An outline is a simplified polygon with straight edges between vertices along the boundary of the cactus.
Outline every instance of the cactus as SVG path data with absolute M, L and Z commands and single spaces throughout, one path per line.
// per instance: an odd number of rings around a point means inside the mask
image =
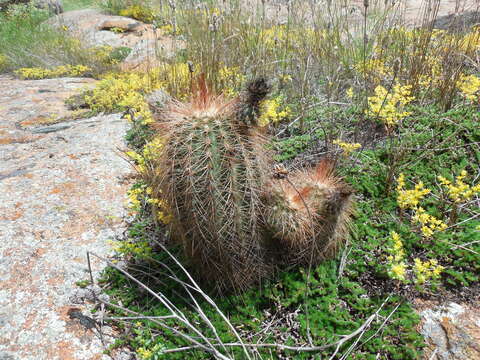
M 265 81 L 259 80 L 251 83 L 246 92 L 236 99 L 229 101 L 209 93 L 204 81 L 200 80 L 195 96 L 189 103 L 171 102 L 164 111 L 156 115 L 157 127 L 164 140 L 164 147 L 159 160 L 159 173 L 158 186 L 169 206 L 173 219 L 170 225 L 173 238 L 183 246 L 186 255 L 202 278 L 213 285 L 220 293 L 231 289 L 241 291 L 266 276 L 269 271 L 264 259 L 261 233 L 263 208 L 260 191 L 265 180 L 268 167 L 268 157 L 264 149 L 265 139 L 255 127 L 255 120 L 258 113 L 258 104 L 269 91 Z
M 348 223 L 352 210 L 351 189 L 333 174 L 333 163 L 327 160 L 323 160 L 313 169 L 297 171 L 290 175 L 285 172 L 280 172 L 276 179 L 270 181 L 266 194 L 266 221 L 269 234 L 271 239 L 270 244 L 277 262 L 286 263 L 294 265 L 305 265 L 318 262 L 334 254 L 342 241 L 347 237 Z
M 155 198 L 161 197 L 172 219 L 169 224 L 173 240 L 182 245 L 186 256 L 202 279 L 215 287 L 218 292 L 241 291 L 269 276 L 282 265 L 302 265 L 316 263 L 333 254 L 346 236 L 351 209 L 351 190 L 333 174 L 333 163 L 324 159 L 316 168 L 290 173 L 278 170 L 272 179 L 272 157 L 265 147 L 267 139 L 258 126 L 259 104 L 271 90 L 264 79 L 251 82 L 244 93 L 230 101 L 210 93 L 201 78 L 192 100 L 187 103 L 181 103 L 160 94 L 148 99 L 162 143 L 162 151 L 150 170 L 148 183 L 152 186 Z

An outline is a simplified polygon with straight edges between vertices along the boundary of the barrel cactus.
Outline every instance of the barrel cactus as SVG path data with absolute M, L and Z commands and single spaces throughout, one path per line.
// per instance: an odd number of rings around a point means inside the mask
M 266 221 L 270 239 L 271 249 L 277 262 L 293 265 L 305 265 L 318 262 L 334 254 L 339 246 L 347 236 L 348 224 L 352 210 L 352 190 L 333 174 L 333 163 L 327 160 L 323 160 L 314 168 L 306 170 L 299 170 L 290 174 L 283 172 L 277 172 L 277 176 L 268 183 L 266 195 Z
M 162 212 L 169 212 L 171 238 L 183 247 L 184 253 L 200 277 L 215 287 L 218 292 L 241 291 L 269 276 L 284 265 L 304 265 L 318 262 L 334 253 L 346 236 L 352 205 L 350 188 L 333 174 L 333 163 L 324 159 L 317 167 L 291 173 L 274 170 L 272 156 L 266 149 L 267 137 L 258 125 L 259 105 L 270 90 L 266 80 L 260 79 L 250 83 L 238 98 L 231 100 L 211 94 L 202 79 L 190 101 L 186 103 L 175 101 L 161 92 L 147 99 L 161 140 L 161 152 L 149 168 L 148 179 L 153 191 L 152 197 L 162 199 Z
M 266 180 L 269 158 L 265 150 L 265 137 L 257 130 L 256 123 L 259 103 L 268 92 L 268 86 L 264 80 L 257 80 L 249 85 L 247 91 L 236 99 L 228 100 L 209 92 L 204 81 L 200 81 L 194 97 L 187 104 L 173 101 L 160 113 L 156 115 L 158 131 L 163 138 L 163 148 L 159 161 L 158 187 L 169 206 L 172 217 L 170 225 L 172 237 L 183 246 L 184 251 L 201 278 L 215 286 L 217 291 L 243 290 L 266 276 L 269 271 L 264 259 L 264 248 L 262 244 L 262 235 L 264 207 L 261 198 L 262 185 Z

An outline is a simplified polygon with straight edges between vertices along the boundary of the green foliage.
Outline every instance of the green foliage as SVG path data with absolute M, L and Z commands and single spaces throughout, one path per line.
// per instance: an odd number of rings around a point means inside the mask
M 308 134 L 293 136 L 283 139 L 275 141 L 274 146 L 278 153 L 275 157 L 275 160 L 280 161 L 290 160 L 294 158 L 298 155 L 304 152 L 309 146 L 312 142 L 312 136 Z
M 63 0 L 63 4 L 64 10 L 65 12 L 70 11 L 77 10 L 85 8 L 90 8 L 95 7 L 97 0 Z
M 111 63 L 106 62 L 104 58 L 98 55 L 96 49 L 85 48 L 80 41 L 69 36 L 65 30 L 56 28 L 45 22 L 50 16 L 49 11 L 38 9 L 32 4 L 26 5 L 14 5 L 5 13 L 0 13 L 0 37 L 2 44 L 0 51 L 0 72 L 6 72 L 21 68 L 35 68 L 50 69 L 65 65 L 75 66 L 79 65 L 88 67 L 96 74 L 111 68 Z
M 419 317 L 412 312 L 412 308 L 398 296 L 392 296 L 387 300 L 386 296 L 371 294 L 356 281 L 356 276 L 351 272 L 341 277 L 338 272 L 338 261 L 332 260 L 323 263 L 314 269 L 309 277 L 306 270 L 282 273 L 277 280 L 264 284 L 260 289 L 252 289 L 241 295 L 233 295 L 215 299 L 216 303 L 224 313 L 228 315 L 234 326 L 238 327 L 243 335 L 260 334 L 268 325 L 270 330 L 260 335 L 255 336 L 249 341 L 253 343 L 259 340 L 263 343 L 285 342 L 279 339 L 280 331 L 291 335 L 285 343 L 292 345 L 296 343 L 307 344 L 307 327 L 315 344 L 326 344 L 338 340 L 338 336 L 353 332 L 385 303 L 379 312 L 380 316 L 361 338 L 355 352 L 355 359 L 371 359 L 377 352 L 389 359 L 416 359 L 420 357 L 422 345 L 422 337 L 414 330 Z M 123 306 L 146 315 L 155 316 L 167 315 L 168 311 L 150 296 L 140 295 L 133 285 L 115 269 L 107 268 L 103 281 L 110 284 L 109 294 L 116 301 L 121 301 Z M 141 320 L 134 324 L 134 337 L 123 339 L 135 349 L 169 349 L 190 345 L 185 340 L 147 320 Z M 185 302 L 185 295 L 176 282 L 154 272 L 145 277 L 138 271 L 137 276 L 155 291 L 157 287 L 189 318 L 202 321 L 189 302 Z M 235 338 L 216 311 L 204 301 L 200 300 L 199 304 L 218 332 L 223 342 L 235 342 Z M 289 351 L 260 350 L 260 354 L 266 359 L 282 357 L 301 359 L 311 359 L 312 353 L 297 353 Z M 157 354 L 159 359 L 209 359 L 210 355 L 197 351 L 163 354 L 159 350 Z M 138 269 L 150 268 L 158 261 L 165 262 L 174 269 L 174 266 L 164 253 L 158 252 L 144 262 L 137 263 Z M 382 329 L 382 336 L 374 336 L 385 318 L 393 312 L 388 325 Z M 146 234 L 138 233 L 139 226 L 129 232 L 130 239 L 134 233 L 142 242 Z M 316 357 L 326 357 L 332 354 L 333 348 L 315 353 Z M 244 359 L 243 354 L 238 348 L 232 351 L 233 358 Z M 287 318 L 299 325 L 298 331 L 294 331 L 289 327 Z M 144 230 L 148 228 L 143 220 L 139 220 Z M 353 342 L 348 342 L 341 350 L 345 350 Z M 207 336 L 214 337 L 212 331 L 206 331 Z M 121 311 L 113 310 L 117 315 L 123 315 Z M 161 330 L 161 336 L 151 336 Z M 161 279 L 161 285 L 152 278 Z M 131 270 L 134 274 L 136 266 L 132 266 Z M 172 320 L 168 325 L 175 325 Z M 355 262 L 361 262 L 359 257 Z
M 136 19 L 145 23 L 151 23 L 156 19 L 156 14 L 153 9 L 150 1 L 146 0 L 100 0 L 99 3 L 100 7 L 111 14 L 129 17 Z

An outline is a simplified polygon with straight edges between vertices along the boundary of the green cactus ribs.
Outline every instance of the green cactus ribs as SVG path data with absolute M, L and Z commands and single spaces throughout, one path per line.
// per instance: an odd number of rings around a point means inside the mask
M 159 185 L 172 210 L 173 220 L 171 224 L 173 237 L 183 245 L 184 251 L 201 277 L 222 292 L 228 289 L 240 290 L 248 287 L 266 275 L 268 271 L 263 259 L 263 251 L 260 231 L 263 211 L 260 193 L 266 169 L 262 156 L 254 152 L 263 147 L 264 139 L 252 129 L 246 132 L 239 123 L 246 112 L 254 114 L 258 111 L 250 107 L 258 105 L 258 101 L 248 104 L 240 100 L 228 101 L 209 92 L 202 82 L 194 98 L 187 104 L 173 102 L 163 114 L 159 127 L 166 140 L 160 165 L 162 174 Z

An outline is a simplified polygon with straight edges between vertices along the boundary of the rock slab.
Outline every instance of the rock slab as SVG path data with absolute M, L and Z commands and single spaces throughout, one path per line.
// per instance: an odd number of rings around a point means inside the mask
M 44 112 L 48 113 L 48 102 L 54 111 L 68 111 L 61 108 L 61 100 L 84 84 L 76 79 L 61 79 L 41 80 L 34 86 L 32 82 L 0 77 L 0 86 L 7 91 L 2 94 L 0 108 L 0 359 L 19 360 L 72 360 L 111 359 L 103 353 L 104 347 L 97 325 L 83 304 L 74 303 L 71 299 L 77 281 L 88 279 L 86 251 L 90 250 L 104 256 L 110 253 L 109 241 L 124 232 L 124 203 L 127 185 L 124 177 L 130 173 L 129 165 L 121 158 L 118 149 L 124 147 L 123 138 L 128 125 L 117 115 L 106 115 L 51 125 L 31 123 L 27 128 L 18 125 Z M 98 262 L 92 262 L 94 276 L 104 267 Z M 45 96 L 50 100 L 44 104 Z
M 480 318 L 479 305 L 475 306 L 452 302 L 445 304 L 427 308 L 420 313 L 422 320 L 422 325 L 420 331 L 427 341 L 428 347 L 425 355 L 425 359 L 436 360 L 467 360 L 480 359 Z
M 145 24 L 141 22 L 127 17 L 108 15 L 94 9 L 83 9 L 68 12 L 58 15 L 49 20 L 50 24 L 56 26 L 61 29 L 65 29 L 72 35 L 80 39 L 85 44 L 91 47 L 102 46 L 110 46 L 114 48 L 122 47 L 126 47 L 132 50 L 131 54 L 122 62 L 122 70 L 144 70 L 147 68 L 158 66 L 162 60 L 173 57 L 177 51 L 185 46 L 184 42 L 167 35 L 150 24 Z

